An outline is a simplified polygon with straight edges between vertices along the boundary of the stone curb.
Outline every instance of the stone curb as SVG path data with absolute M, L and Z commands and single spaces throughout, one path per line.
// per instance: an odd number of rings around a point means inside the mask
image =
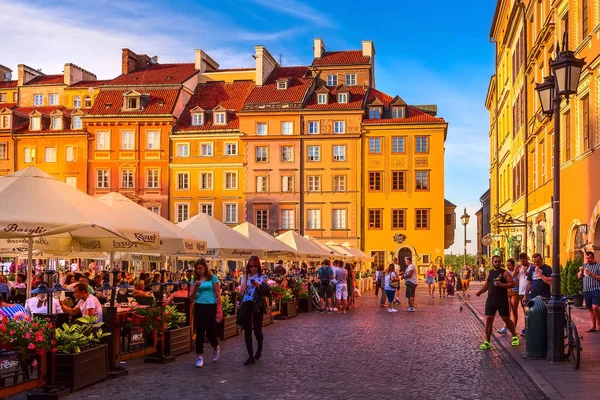
M 526 364 L 523 360 L 524 356 L 517 350 L 511 346 L 505 341 L 497 337 L 494 332 L 492 335 L 492 341 L 501 346 L 506 352 L 521 368 L 529 377 L 536 387 L 549 399 L 555 400 L 566 399 L 563 395 L 556 390 L 544 377 L 531 366 Z M 470 301 L 464 301 L 461 294 L 457 294 L 457 298 L 461 301 L 478 320 L 481 324 L 485 328 L 485 318 L 475 307 Z

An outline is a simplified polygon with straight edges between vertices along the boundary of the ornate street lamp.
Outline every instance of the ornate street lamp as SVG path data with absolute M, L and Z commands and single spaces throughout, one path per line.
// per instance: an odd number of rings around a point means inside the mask
M 554 118 L 554 163 L 560 163 L 560 105 L 563 98 L 568 100 L 570 96 L 576 94 L 582 70 L 586 63 L 583 59 L 579 59 L 574 56 L 574 52 L 567 50 L 568 37 L 565 31 L 562 51 L 559 52 L 555 60 L 550 60 L 550 66 L 553 76 L 544 77 L 544 83 L 536 85 L 543 113 Z M 548 341 L 547 360 L 554 362 L 561 361 L 564 356 L 564 309 L 565 305 L 560 299 L 560 190 L 560 164 L 554 167 L 554 182 L 552 203 L 553 211 L 553 221 L 552 236 L 553 240 L 552 253 L 552 278 L 551 299 L 548 305 Z
M 464 212 L 462 216 L 461 217 L 461 222 L 464 227 L 464 263 L 466 266 L 467 262 L 467 233 L 466 229 L 469 222 L 470 216 L 466 211 L 466 208 L 464 208 Z

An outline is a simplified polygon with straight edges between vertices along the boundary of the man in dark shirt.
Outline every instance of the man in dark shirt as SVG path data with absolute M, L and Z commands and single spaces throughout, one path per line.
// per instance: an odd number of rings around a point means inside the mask
M 441 264 L 439 269 L 437 270 L 436 275 L 437 273 L 437 278 L 439 293 L 440 298 L 444 297 L 445 299 L 446 295 L 446 288 L 445 284 L 446 274 L 446 270 L 443 264 Z
M 524 297 L 524 303 L 526 304 L 528 300 L 540 296 L 544 298 L 548 298 L 551 296 L 552 272 L 552 268 L 544 263 L 541 254 L 536 253 L 531 257 L 535 268 L 530 268 L 528 272 L 528 281 Z

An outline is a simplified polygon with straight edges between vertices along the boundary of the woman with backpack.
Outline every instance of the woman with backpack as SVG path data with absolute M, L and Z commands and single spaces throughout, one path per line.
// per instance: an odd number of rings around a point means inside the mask
M 400 279 L 397 272 L 395 270 L 395 263 L 390 263 L 386 271 L 384 283 L 385 292 L 387 296 L 388 306 L 388 312 L 393 313 L 398 311 L 393 308 L 393 304 L 396 292 L 400 286 Z
M 245 274 L 242 278 L 240 289 L 242 293 L 242 301 L 238 314 L 239 324 L 243 327 L 246 347 L 249 357 L 244 363 L 245 366 L 251 365 L 261 358 L 264 339 L 262 329 L 265 306 L 265 296 L 269 296 L 268 287 L 266 287 L 267 276 L 263 274 L 260 261 L 257 256 L 251 256 L 248 260 Z M 257 350 L 255 354 L 253 351 L 253 347 L 252 330 L 257 341 Z

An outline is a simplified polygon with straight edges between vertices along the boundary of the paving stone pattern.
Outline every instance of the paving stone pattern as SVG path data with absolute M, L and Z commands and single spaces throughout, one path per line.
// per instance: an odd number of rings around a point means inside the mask
M 461 312 L 459 299 L 428 299 L 424 285 L 419 286 L 417 301 L 417 312 L 405 313 L 406 303 L 402 304 L 399 312 L 392 314 L 379 307 L 372 291 L 359 299 L 357 308 L 345 315 L 331 315 L 314 313 L 279 322 L 265 328 L 265 346 L 262 359 L 253 366 L 242 366 L 246 354 L 242 335 L 222 342 L 221 359 L 216 364 L 209 360 L 202 369 L 194 368 L 195 357 L 193 353 L 178 357 L 174 363 L 163 365 L 144 364 L 137 360 L 129 363 L 130 372 L 128 376 L 98 384 L 71 395 L 67 399 L 192 399 L 384 399 L 545 399 L 510 356 L 498 348 L 484 352 L 478 349 L 482 336 L 482 328 L 473 314 L 466 309 Z

